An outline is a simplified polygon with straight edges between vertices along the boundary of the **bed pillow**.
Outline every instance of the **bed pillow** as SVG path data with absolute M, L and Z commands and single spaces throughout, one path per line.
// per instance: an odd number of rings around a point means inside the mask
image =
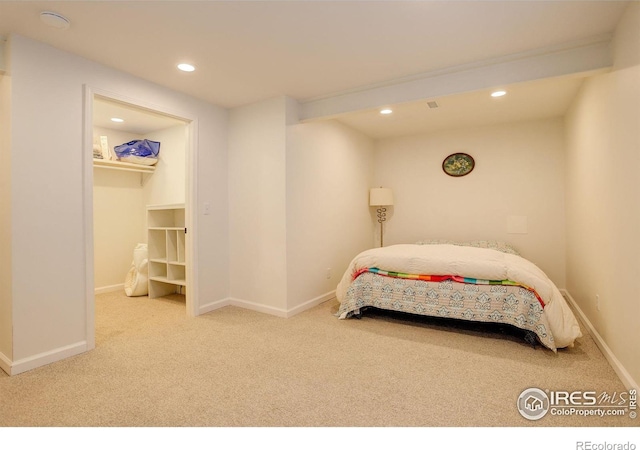
M 437 239 L 430 240 L 424 240 L 416 242 L 417 245 L 428 245 L 447 244 L 463 246 L 494 249 L 501 252 L 520 256 L 519 252 L 509 244 L 505 242 L 493 240 L 479 240 L 462 242 L 449 240 Z

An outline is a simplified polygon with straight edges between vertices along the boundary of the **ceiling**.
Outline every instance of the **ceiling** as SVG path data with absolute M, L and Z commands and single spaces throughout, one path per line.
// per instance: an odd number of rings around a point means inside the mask
M 570 106 L 581 86 L 586 75 L 575 75 L 514 84 L 505 88 L 507 95 L 497 98 L 491 97 L 492 90 L 482 90 L 438 98 L 405 103 L 392 106 L 393 113 L 389 115 L 382 115 L 379 108 L 339 115 L 335 119 L 375 139 L 389 138 L 433 132 L 455 128 L 465 128 L 494 125 L 506 123 L 562 117 Z M 429 105 L 434 100 L 438 106 L 432 109 Z
M 629 2 L 606 1 L 279 1 L 0 1 L 0 36 L 17 33 L 173 89 L 227 108 L 235 107 L 278 96 L 286 95 L 302 102 L 331 96 L 426 73 L 479 62 L 612 33 Z M 376 111 L 362 111 L 339 119 L 378 138 L 414 131 L 428 119 L 434 121 L 433 127 L 444 127 L 447 117 L 472 123 L 473 115 L 497 121 L 501 117 L 538 116 L 546 109 L 552 114 L 561 114 L 581 80 L 559 79 L 554 87 L 545 82 L 529 86 L 512 86 L 503 101 L 486 104 L 486 98 L 478 92 L 437 99 L 441 108 L 424 112 L 420 104 L 400 104 L 389 121 L 380 122 Z M 65 31 L 48 27 L 39 20 L 40 11 L 54 11 L 68 18 L 72 25 Z M 174 67 L 182 61 L 194 64 L 198 70 L 191 73 L 181 73 Z M 528 105 L 529 112 L 516 111 L 515 103 Z M 497 105 L 511 105 L 510 109 L 498 110 Z
M 93 104 L 93 125 L 97 127 L 118 130 L 139 135 L 145 135 L 154 131 L 161 130 L 180 125 L 185 125 L 184 121 L 173 117 L 108 99 L 95 96 Z M 122 122 L 113 122 L 112 118 L 122 119 Z

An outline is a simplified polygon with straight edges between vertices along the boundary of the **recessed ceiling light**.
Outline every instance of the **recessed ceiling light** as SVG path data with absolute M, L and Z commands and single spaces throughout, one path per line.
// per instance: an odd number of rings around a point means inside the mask
M 387 115 L 392 113 L 393 111 L 391 109 L 387 108 L 380 110 L 380 114 Z
M 113 118 L 109 119 L 113 122 L 121 123 L 125 121 L 124 120 L 120 118 L 115 117 Z
M 193 65 L 185 63 L 178 64 L 178 69 L 185 72 L 192 72 L 196 69 L 195 68 Z
M 40 13 L 40 18 L 43 23 L 54 28 L 61 29 L 67 29 L 70 25 L 70 21 L 65 17 L 60 14 L 54 12 L 48 11 L 44 11 Z
M 495 98 L 496 97 L 501 97 L 505 95 L 506 95 L 507 92 L 503 90 L 499 90 L 491 93 L 491 96 Z

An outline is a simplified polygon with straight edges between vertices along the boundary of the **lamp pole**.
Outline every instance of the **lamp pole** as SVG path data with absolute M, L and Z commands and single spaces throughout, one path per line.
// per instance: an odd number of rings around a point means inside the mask
M 381 188 L 371 188 L 369 194 L 369 206 L 373 206 L 377 207 L 377 218 L 380 225 L 380 247 L 383 247 L 383 235 L 384 223 L 386 220 L 387 207 L 394 204 L 392 189 L 380 187 Z
M 377 209 L 377 213 L 378 221 L 380 224 L 380 247 L 383 247 L 383 224 L 386 220 L 386 211 L 387 211 L 386 207 L 381 207 Z

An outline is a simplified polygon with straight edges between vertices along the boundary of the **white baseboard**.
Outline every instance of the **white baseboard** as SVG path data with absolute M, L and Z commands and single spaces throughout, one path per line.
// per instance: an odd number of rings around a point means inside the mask
M 82 341 L 77 343 L 55 349 L 22 359 L 13 362 L 10 368 L 9 375 L 15 375 L 55 362 L 83 353 L 88 350 L 86 341 Z
M 235 298 L 229 298 L 230 305 L 239 307 L 247 309 L 280 317 L 287 318 L 287 311 L 283 309 L 273 307 L 244 300 Z
M 9 375 L 11 375 L 11 368 L 12 364 L 11 360 L 2 353 L 0 351 L 0 369 L 1 369 Z
M 218 309 L 227 306 L 231 305 L 231 302 L 229 298 L 224 299 L 208 303 L 199 307 L 198 311 L 198 315 L 204 314 Z
M 119 291 L 124 291 L 124 283 L 121 284 L 114 285 L 95 288 L 95 291 L 94 289 L 95 294 L 100 294 Z
M 302 312 L 312 308 L 320 304 L 332 299 L 336 297 L 335 290 L 329 292 L 308 301 L 302 304 L 287 311 L 287 317 L 292 317 Z
M 634 389 L 638 390 L 638 384 L 618 359 L 595 328 L 586 315 L 580 308 L 575 300 L 566 289 L 560 289 L 561 292 L 569 302 L 573 310 L 577 313 L 578 317 L 594 340 L 596 344 L 616 373 L 627 389 Z
M 334 290 L 317 297 L 306 302 L 291 309 L 286 310 L 235 298 L 229 298 L 229 304 L 235 306 L 280 317 L 285 318 L 290 318 L 300 313 L 316 306 L 335 297 L 335 290 Z

